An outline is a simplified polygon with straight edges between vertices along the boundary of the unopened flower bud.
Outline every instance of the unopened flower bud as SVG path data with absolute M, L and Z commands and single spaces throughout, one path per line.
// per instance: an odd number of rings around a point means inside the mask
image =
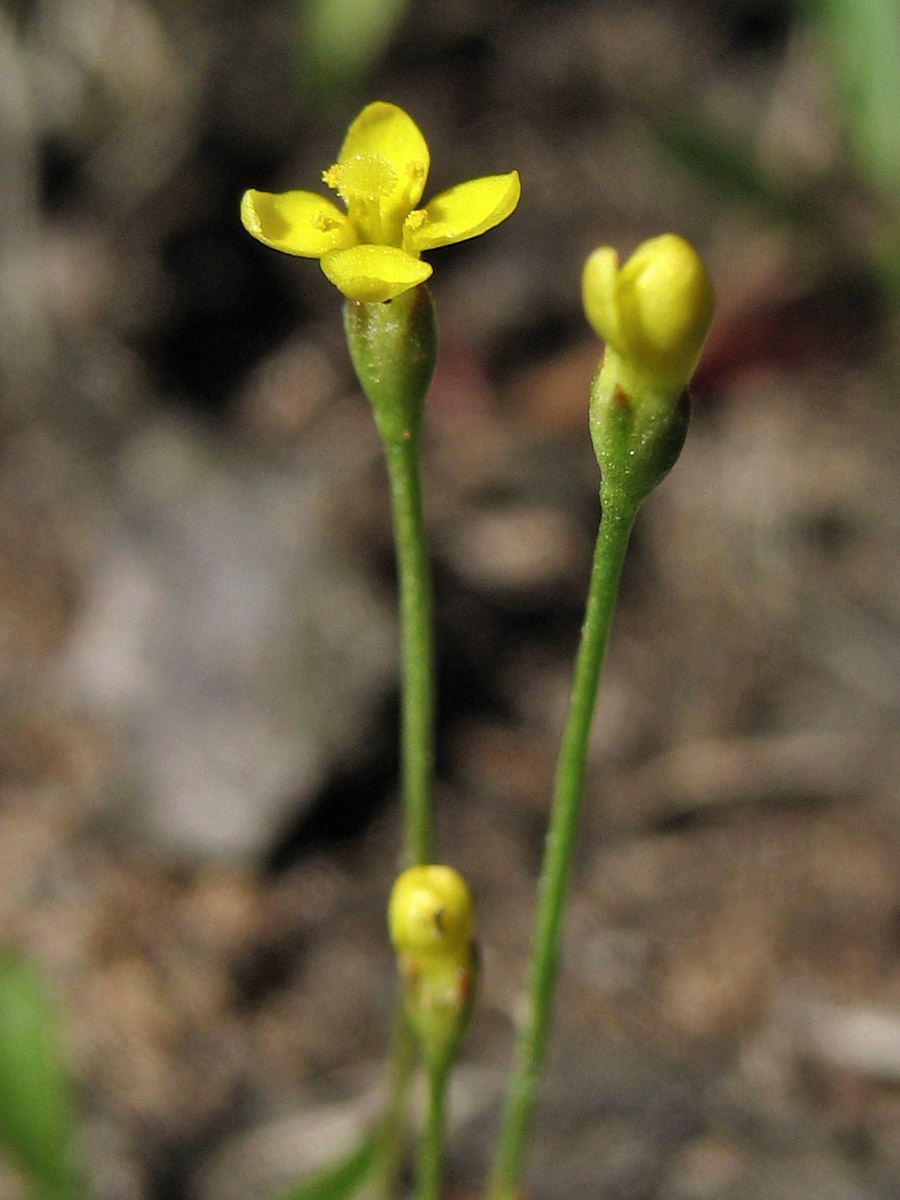
M 601 497 L 604 507 L 631 515 L 673 466 L 682 448 L 688 425 L 690 406 L 686 388 L 711 323 L 714 305 L 712 288 L 702 261 L 690 245 L 675 234 L 666 234 L 643 243 L 620 269 L 616 250 L 604 246 L 588 258 L 583 274 L 583 297 L 586 317 L 606 344 L 603 360 L 591 386 L 590 415 L 591 435 L 601 471 Z
M 608 246 L 597 249 L 588 257 L 583 276 L 583 298 L 586 318 L 610 351 L 621 359 L 626 375 L 632 375 L 640 388 L 678 393 L 686 387 L 713 319 L 714 298 L 706 268 L 693 248 L 682 237 L 669 233 L 643 242 L 621 268 L 616 251 Z
M 399 876 L 393 887 L 388 908 L 389 933 L 397 955 L 408 1016 L 418 1036 L 424 1059 L 433 1064 L 444 1065 L 453 1055 L 467 1023 L 473 997 L 477 967 L 473 935 L 473 909 L 469 889 L 460 875 L 450 866 L 433 864 L 410 867 Z

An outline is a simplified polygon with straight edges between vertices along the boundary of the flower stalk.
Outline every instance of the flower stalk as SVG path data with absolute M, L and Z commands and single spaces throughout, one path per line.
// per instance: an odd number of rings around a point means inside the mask
M 360 383 L 369 400 L 384 449 L 389 481 L 398 578 L 400 621 L 401 732 L 401 791 L 404 814 L 404 859 L 409 865 L 425 863 L 433 857 L 432 810 L 434 751 L 434 658 L 431 583 L 420 487 L 420 434 L 424 404 L 436 357 L 436 329 L 433 305 L 427 287 L 421 284 L 389 303 L 345 302 L 344 323 L 349 352 Z
M 433 304 L 426 285 L 421 284 L 388 303 L 345 300 L 344 327 L 350 357 L 362 389 L 370 402 L 384 452 L 388 475 L 398 581 L 401 709 L 400 758 L 403 858 L 407 864 L 424 864 L 433 857 L 433 791 L 435 704 L 435 676 L 431 584 L 420 484 L 420 436 L 425 400 L 436 358 L 436 328 Z M 375 1183 L 382 1200 L 393 1200 L 405 1143 L 408 1091 L 419 1050 L 404 1007 L 399 1004 L 391 1039 L 388 1097 L 380 1125 Z M 422 1146 L 430 1146 L 433 1134 Z
M 568 712 L 557 763 L 552 804 L 539 883 L 525 1017 L 518 1034 L 515 1054 L 488 1193 L 489 1200 L 513 1200 L 517 1195 L 546 1046 L 559 956 L 560 932 L 578 826 L 589 738 L 599 679 L 613 613 L 620 576 L 636 511 L 627 507 L 621 511 L 604 510 L 597 537 L 581 640 L 576 659 Z
M 496 1152 L 487 1191 L 488 1200 L 516 1200 L 520 1197 L 525 1154 L 552 1012 L 562 921 L 583 793 L 589 739 L 601 670 L 630 534 L 640 505 L 671 469 L 682 449 L 689 421 L 688 382 L 712 319 L 713 299 L 708 277 L 695 251 L 671 233 L 642 244 L 622 269 L 610 247 L 594 251 L 585 266 L 583 289 L 586 316 L 606 343 L 604 356 L 591 384 L 589 410 L 590 432 L 601 473 L 600 490 L 601 511 L 585 614 L 556 770 L 552 803 L 538 890 L 525 1015 L 518 1036 Z
M 385 445 L 390 489 L 399 588 L 401 708 L 400 753 L 401 793 L 403 808 L 403 858 L 411 864 L 428 862 L 433 856 L 433 788 L 435 725 L 435 689 L 431 583 L 421 499 L 418 439 L 413 436 Z

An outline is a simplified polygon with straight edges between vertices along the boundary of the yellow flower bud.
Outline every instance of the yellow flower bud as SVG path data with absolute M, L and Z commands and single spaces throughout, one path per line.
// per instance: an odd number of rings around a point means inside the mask
M 682 448 L 689 423 L 690 407 L 687 385 L 713 317 L 714 299 L 711 285 L 702 261 L 690 245 L 675 234 L 666 234 L 642 243 L 621 269 L 615 250 L 603 246 L 589 257 L 583 273 L 583 300 L 587 318 L 607 346 L 590 390 L 590 432 L 601 472 L 601 498 L 605 518 L 615 512 L 628 519 L 673 466 Z
M 621 269 L 616 251 L 608 246 L 597 249 L 588 258 L 583 275 L 583 301 L 588 322 L 620 361 L 623 389 L 630 394 L 646 389 L 679 393 L 688 383 L 713 318 L 714 298 L 710 281 L 700 257 L 682 237 L 669 233 L 643 242 Z
M 388 908 L 388 923 L 391 939 L 396 951 L 408 1017 L 418 1037 L 423 1056 L 432 1066 L 445 1066 L 451 1059 L 467 1024 L 472 1002 L 477 971 L 477 961 L 473 937 L 473 909 L 469 889 L 460 875 L 452 867 L 433 864 L 409 868 L 398 877 L 392 890 Z
M 448 866 L 432 864 L 412 867 L 400 874 L 393 887 L 388 907 L 388 921 L 391 940 L 398 954 L 414 957 L 422 963 L 432 966 L 454 965 L 466 958 L 472 937 L 473 917 L 471 897 L 466 883 L 454 869 Z

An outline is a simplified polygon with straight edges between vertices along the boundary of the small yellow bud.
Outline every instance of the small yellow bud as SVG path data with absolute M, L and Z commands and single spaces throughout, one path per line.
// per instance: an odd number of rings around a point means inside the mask
M 460 875 L 452 867 L 432 864 L 409 868 L 398 877 L 392 890 L 388 908 L 389 933 L 397 954 L 407 1013 L 418 1037 L 423 1056 L 431 1065 L 446 1065 L 452 1057 L 466 1026 L 471 1008 L 477 971 L 477 960 L 473 937 L 473 909 L 469 889 Z
M 607 347 L 620 359 L 625 390 L 630 393 L 644 389 L 678 393 L 686 387 L 711 323 L 714 305 L 712 286 L 704 266 L 694 249 L 679 236 L 669 233 L 644 242 L 620 269 L 617 252 L 605 246 L 590 254 L 583 273 L 583 301 L 587 319 Z
M 420 962 L 442 966 L 454 964 L 465 958 L 471 941 L 473 920 L 471 896 L 464 880 L 452 867 L 432 864 L 409 868 L 400 875 L 393 886 L 388 909 L 388 921 L 391 940 L 398 953 L 417 958 Z

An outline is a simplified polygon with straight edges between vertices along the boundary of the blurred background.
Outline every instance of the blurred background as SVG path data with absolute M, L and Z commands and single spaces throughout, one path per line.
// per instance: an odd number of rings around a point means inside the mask
M 470 878 L 477 898 L 485 965 L 481 999 L 456 1082 L 449 1196 L 474 1196 L 488 1156 L 523 979 L 535 875 L 598 513 L 597 473 L 586 430 L 586 388 L 601 351 L 580 313 L 580 270 L 589 250 L 676 230 L 700 248 L 715 280 L 719 313 L 696 379 L 694 423 L 682 460 L 639 517 L 600 695 L 555 1032 L 531 1162 L 531 1200 L 593 1195 L 622 1200 L 886 1200 L 900 1189 L 900 428 L 900 10 L 894 0 L 531 0 L 31 0 L 7 0 L 0 20 L 0 943 L 26 951 L 57 988 L 94 1191 L 99 1200 L 256 1200 L 346 1148 L 374 1110 L 390 1023 L 393 970 L 380 915 L 397 860 L 394 578 L 385 484 L 378 445 L 341 341 L 340 299 L 313 263 L 277 255 L 248 238 L 237 218 L 243 189 L 316 189 L 356 111 L 374 97 L 405 106 L 432 147 L 428 196 L 469 177 L 519 169 L 523 201 L 503 227 L 432 258 L 442 344 L 428 411 L 424 474 L 435 561 L 440 659 L 441 852 Z M 22 1181 L 3 1165 L 0 1198 L 19 1200 Z

